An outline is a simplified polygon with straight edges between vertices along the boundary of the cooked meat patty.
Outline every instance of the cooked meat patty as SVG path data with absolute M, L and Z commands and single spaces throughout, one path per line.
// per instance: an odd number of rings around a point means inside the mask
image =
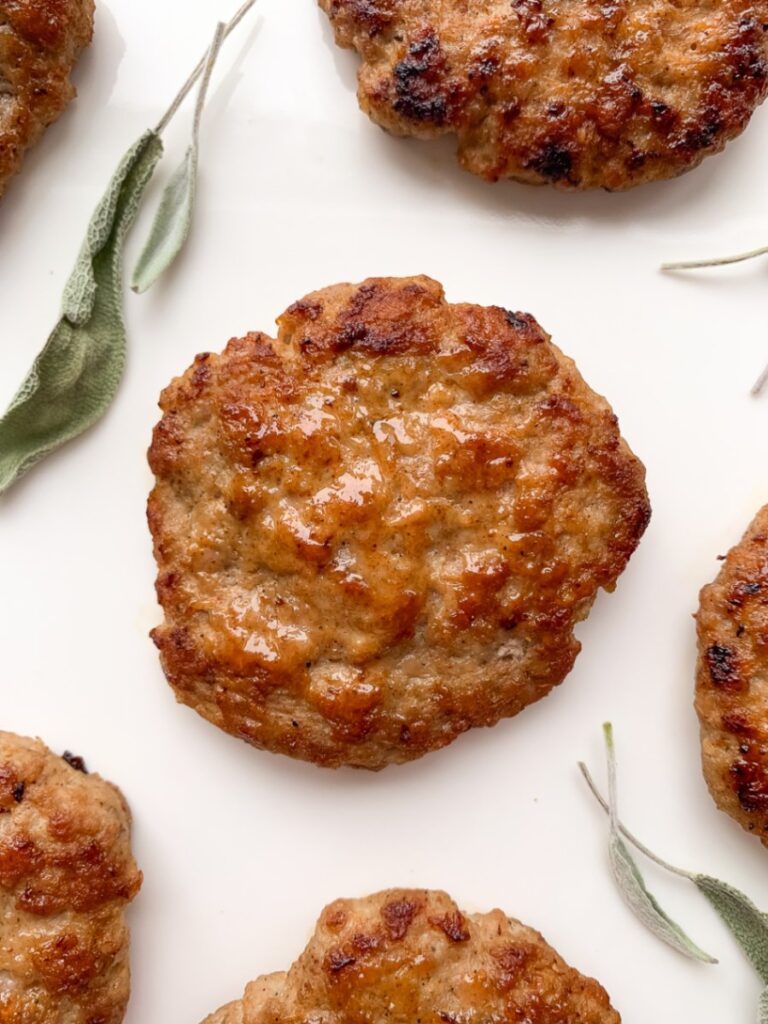
M 491 181 L 507 177 L 530 183 L 550 183 L 565 189 L 600 187 L 617 191 L 653 180 L 673 177 L 691 168 L 741 132 L 768 90 L 768 0 L 609 0 L 475 0 L 319 0 L 333 24 L 338 45 L 355 48 L 363 59 L 358 81 L 360 106 L 377 123 L 394 134 L 427 138 L 451 133 L 458 136 L 460 162 L 466 169 Z
M 599 588 L 611 589 L 647 526 L 649 511 L 642 466 L 622 440 L 611 408 L 590 389 L 531 317 L 498 308 L 447 304 L 439 284 L 423 277 L 339 285 L 308 295 L 280 317 L 277 341 L 257 332 L 230 342 L 222 356 L 203 355 L 164 392 L 149 459 L 158 482 L 148 502 L 165 623 L 152 633 L 177 697 L 223 729 L 260 747 L 331 766 L 346 764 L 376 769 L 441 748 L 471 726 L 491 725 L 542 697 L 568 673 L 580 648 L 573 627 L 586 616 Z
M 36 142 L 46 127 L 56 120 L 75 95 L 69 76 L 82 50 L 91 41 L 94 10 L 93 0 L 0 0 L 0 197 L 10 178 L 20 170 L 25 151 Z
M 420 890 L 390 890 L 359 900 L 338 900 L 325 909 L 305 951 L 288 972 L 264 976 L 249 985 L 241 1002 L 229 1004 L 203 1024 L 258 1024 L 320 1020 L 332 1024 L 377 1024 L 385 1018 L 389 1024 L 456 1024 L 463 1021 L 511 1021 L 541 1024 L 621 1024 L 602 986 L 569 967 L 538 933 L 496 910 L 486 914 L 464 915 L 445 893 Z
M 768 506 L 764 506 L 757 515 L 742 539 L 728 554 L 715 582 L 703 588 L 697 620 L 699 648 L 696 694 L 696 708 L 700 719 L 704 775 L 716 804 L 768 846 Z
M 140 887 L 141 877 L 130 851 L 130 813 L 120 791 L 96 775 L 87 775 L 81 758 L 55 756 L 41 742 L 0 731 L 0 1020 L 5 1024 L 119 1024 L 123 1019 L 129 993 L 128 937 L 123 911 Z

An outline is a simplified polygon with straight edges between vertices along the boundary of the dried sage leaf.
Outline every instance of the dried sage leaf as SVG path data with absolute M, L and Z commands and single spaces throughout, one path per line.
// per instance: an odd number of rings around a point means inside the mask
M 579 766 L 593 794 L 610 818 L 612 843 L 616 837 L 626 851 L 626 846 L 621 840 L 621 835 L 647 857 L 665 869 L 694 883 L 716 911 L 744 952 L 764 984 L 768 986 L 768 915 L 762 913 L 744 893 L 729 884 L 711 876 L 689 872 L 674 866 L 661 859 L 631 833 L 619 820 L 616 801 L 616 769 L 612 727 L 608 724 L 604 728 L 608 754 L 609 798 L 605 801 L 584 763 Z M 768 987 L 761 994 L 757 1024 L 768 1024 Z M 644 907 L 639 915 L 643 921 Z
M 626 903 L 644 926 L 669 946 L 688 958 L 707 963 L 718 962 L 694 943 L 677 923 L 670 918 L 647 887 L 640 871 L 621 837 L 617 803 L 617 771 L 612 726 L 606 723 L 604 730 L 608 759 L 609 791 L 608 806 L 610 826 L 609 854 L 613 876 Z
M 219 23 L 209 50 L 198 94 L 193 125 L 192 141 L 180 166 L 176 169 L 164 191 L 148 238 L 134 271 L 131 287 L 137 293 L 146 292 L 173 263 L 183 248 L 191 231 L 197 187 L 200 125 L 213 69 L 221 49 L 226 29 L 224 23 Z
M 707 898 L 738 942 L 757 972 L 764 984 L 768 985 L 768 919 L 745 894 L 726 883 L 710 876 L 696 875 L 693 880 L 699 890 Z
M 202 74 L 203 78 L 193 139 L 195 147 L 210 74 L 222 41 L 240 22 L 257 0 L 246 0 L 227 26 L 218 26 L 213 45 L 193 71 L 154 130 L 146 132 L 126 153 L 93 215 L 79 257 L 64 292 L 61 317 L 0 422 L 0 493 L 8 488 L 42 458 L 66 442 L 78 436 L 101 417 L 113 399 L 123 373 L 126 355 L 126 335 L 123 317 L 123 251 L 125 239 L 137 215 L 140 201 L 164 149 L 160 136 Z M 194 200 L 194 173 L 190 178 L 192 192 L 179 185 L 179 215 L 161 223 L 170 238 L 155 237 L 155 249 L 176 254 L 185 221 L 184 206 Z
M 64 292 L 62 316 L 0 422 L 0 493 L 6 489 L 43 457 L 88 428 L 101 417 L 113 399 L 125 367 L 126 335 L 123 317 L 123 250 L 125 238 L 138 212 L 140 200 L 162 154 L 162 142 L 155 132 L 146 132 L 125 154 L 92 218 L 78 260 Z
M 768 988 L 766 988 L 761 995 L 759 1005 L 758 1020 L 758 1024 L 768 1024 Z

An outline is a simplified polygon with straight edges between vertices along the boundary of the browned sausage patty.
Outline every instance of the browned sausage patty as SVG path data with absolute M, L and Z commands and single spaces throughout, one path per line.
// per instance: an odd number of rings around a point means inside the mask
M 65 754 L 64 759 L 55 755 L 40 742 L 0 731 L 0 1022 L 13 1024 L 121 1024 L 129 995 L 128 933 L 123 912 L 140 887 L 141 877 L 130 850 L 130 814 L 120 791 L 96 775 L 87 775 L 81 759 Z
M 20 170 L 25 151 L 35 143 L 48 125 L 55 121 L 75 95 L 69 76 L 83 48 L 89 44 L 92 35 L 94 8 L 93 0 L 0 0 L 0 197 L 4 191 L 10 178 Z
M 566 189 L 600 187 L 619 190 L 686 172 L 741 132 L 768 89 L 768 0 L 499 0 L 319 0 L 332 22 L 339 45 L 356 49 L 362 57 L 358 94 L 362 109 L 378 124 L 397 135 L 431 137 L 452 133 L 458 136 L 460 162 L 466 169 L 491 181 L 509 177 L 531 183 L 550 183 Z
M 243 998 L 207 1018 L 204 1024 L 258 1024 L 322 1020 L 331 1024 L 445 1024 L 473 1021 L 525 1022 L 529 1024 L 621 1024 L 602 986 L 569 967 L 538 933 L 496 910 L 485 914 L 465 915 L 445 893 L 421 890 L 389 890 L 358 900 L 337 900 L 324 910 L 306 950 L 288 972 L 264 976 L 249 984 Z
M 697 675 L 696 709 L 700 717 L 704 774 L 716 804 L 768 846 L 768 509 L 767 505 L 759 512 L 742 539 L 728 554 L 716 580 L 702 589 L 700 609 L 697 617 L 699 648 Z
M 573 627 L 587 615 L 599 588 L 612 589 L 649 521 L 644 469 L 620 437 L 616 418 L 530 316 L 492 307 L 447 304 L 440 284 L 423 277 L 339 285 L 308 295 L 280 317 L 278 340 L 256 333 L 230 342 L 222 356 L 203 355 L 163 393 L 149 461 L 158 481 L 148 504 L 165 623 L 152 633 L 177 697 L 220 727 L 258 746 L 330 766 L 346 764 L 376 769 L 443 747 L 471 726 L 491 725 L 541 698 L 568 673 L 580 648 Z

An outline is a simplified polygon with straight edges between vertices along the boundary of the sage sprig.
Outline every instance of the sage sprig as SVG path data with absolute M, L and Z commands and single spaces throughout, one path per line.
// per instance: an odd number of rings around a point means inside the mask
M 711 876 L 687 871 L 668 863 L 654 853 L 631 833 L 619 820 L 616 801 L 616 759 L 611 725 L 604 726 L 608 762 L 609 796 L 606 802 L 586 766 L 581 762 L 579 767 L 592 793 L 609 816 L 611 843 L 617 835 L 620 842 L 622 837 L 649 859 L 666 870 L 693 883 L 714 909 L 731 933 L 756 971 L 764 985 L 768 986 L 768 915 L 762 913 L 744 893 L 727 883 Z M 663 927 L 646 915 L 638 913 L 640 920 L 655 934 L 672 946 Z M 759 1024 L 768 1024 L 768 987 L 760 998 L 758 1018 Z M 662 921 L 669 920 L 662 910 Z M 622 886 L 622 879 L 617 878 L 617 882 Z M 628 859 L 634 863 L 627 850 Z
M 172 264 L 183 248 L 190 234 L 196 197 L 200 126 L 212 72 L 222 44 L 227 26 L 219 22 L 209 51 L 198 94 L 193 123 L 192 141 L 182 162 L 172 176 L 164 192 L 147 241 L 135 268 L 131 286 L 135 293 L 146 292 Z
M 662 271 L 669 272 L 703 269 L 725 266 L 753 260 L 761 257 L 768 256 L 768 246 L 763 246 L 749 251 L 729 256 L 686 261 L 665 262 L 661 266 Z M 768 382 L 768 366 L 767 364 L 749 391 L 754 398 L 760 395 Z
M 609 723 L 604 728 L 606 745 L 608 752 L 609 801 L 608 806 L 610 826 L 609 843 L 609 853 L 612 872 L 623 897 L 640 921 L 659 938 L 684 956 L 707 963 L 715 963 L 715 959 L 698 947 L 687 935 L 678 924 L 669 917 L 648 889 L 641 873 L 622 838 L 618 820 L 616 765 L 612 728 Z
M 123 255 L 125 240 L 135 220 L 143 196 L 163 152 L 161 134 L 199 78 L 204 76 L 196 110 L 192 146 L 194 157 L 180 214 L 166 218 L 159 215 L 150 238 L 144 279 L 151 283 L 176 257 L 188 235 L 192 211 L 200 119 L 210 75 L 224 37 L 240 22 L 257 0 L 246 0 L 228 26 L 218 26 L 214 41 L 155 129 L 145 132 L 124 155 L 90 221 L 76 264 L 65 288 L 60 318 L 0 422 L 0 493 L 6 490 L 41 459 L 97 422 L 113 400 L 125 368 L 127 339 L 123 313 Z

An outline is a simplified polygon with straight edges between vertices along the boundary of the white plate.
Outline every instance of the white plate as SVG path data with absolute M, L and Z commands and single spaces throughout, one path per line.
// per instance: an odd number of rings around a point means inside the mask
M 356 57 L 335 49 L 325 19 L 310 0 L 262 0 L 259 13 L 226 47 L 205 122 L 198 214 L 193 237 L 179 267 L 149 296 L 125 298 L 130 334 L 129 367 L 117 400 L 103 423 L 34 471 L 0 502 L 4 727 L 74 750 L 125 790 L 135 814 L 135 847 L 146 881 L 132 911 L 134 984 L 127 1024 L 194 1024 L 262 972 L 285 968 L 302 949 L 320 910 L 330 899 L 396 885 L 445 887 L 467 910 L 501 908 L 540 929 L 567 959 L 605 984 L 627 1024 L 752 1024 L 760 987 L 730 937 L 693 887 L 648 870 L 652 886 L 700 943 L 722 959 L 719 968 L 688 964 L 645 932 L 622 905 L 608 876 L 602 819 L 576 773 L 580 757 L 602 772 L 601 722 L 613 718 L 620 748 L 623 816 L 649 844 L 671 860 L 733 880 L 768 909 L 767 851 L 713 807 L 701 777 L 692 699 L 696 594 L 768 495 L 768 398 L 751 400 L 747 390 L 768 357 L 768 282 L 764 263 L 675 280 L 656 272 L 661 259 L 718 253 L 768 242 L 768 108 L 758 113 L 743 138 L 680 180 L 619 194 L 568 195 L 512 184 L 487 185 L 457 168 L 451 144 L 389 139 L 358 111 L 354 95 Z M 151 481 L 145 458 L 160 389 L 202 349 L 220 350 L 231 335 L 264 328 L 291 302 L 316 287 L 367 276 L 423 273 L 443 281 L 450 300 L 495 303 L 532 312 L 617 410 L 625 436 L 647 464 L 654 522 L 614 595 L 602 595 L 580 634 L 585 650 L 563 688 L 513 721 L 468 735 L 443 752 L 378 775 L 325 771 L 252 750 L 175 704 L 146 633 L 158 620 L 144 504 Z M 76 73 L 81 98 L 37 147 L 0 206 L 0 321 L 3 339 L 0 405 L 8 401 L 57 316 L 60 294 L 89 215 L 121 152 L 159 115 L 206 45 L 216 19 L 231 14 L 226 0 L 110 0 L 99 5 L 95 44 Z M 168 137 L 171 156 L 160 182 L 183 152 L 188 109 Z M 129 246 L 129 266 L 147 227 L 146 212 Z

